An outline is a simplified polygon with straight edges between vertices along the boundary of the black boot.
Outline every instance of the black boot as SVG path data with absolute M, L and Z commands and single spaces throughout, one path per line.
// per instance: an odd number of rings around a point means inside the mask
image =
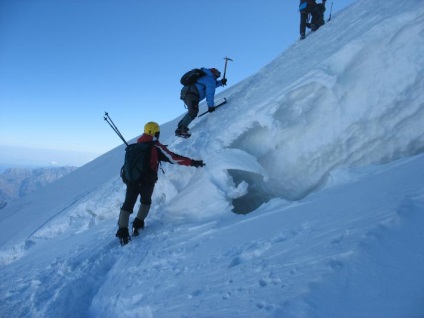
M 126 245 L 131 239 L 130 235 L 129 234 L 128 228 L 119 228 L 116 234 L 116 237 L 118 237 L 121 245 L 122 246 Z
M 145 224 L 143 220 L 141 220 L 136 217 L 133 222 L 133 229 L 132 227 L 133 232 L 133 236 L 138 236 L 139 234 L 139 229 L 144 229 Z
M 192 135 L 188 132 L 189 130 L 189 128 L 188 128 L 182 127 L 184 128 L 177 128 L 175 131 L 175 135 L 179 137 L 186 138 L 188 138 Z

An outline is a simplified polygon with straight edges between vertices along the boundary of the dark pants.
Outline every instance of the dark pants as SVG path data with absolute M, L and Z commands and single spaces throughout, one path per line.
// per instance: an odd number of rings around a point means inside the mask
M 148 205 L 150 206 L 152 202 L 151 199 L 153 192 L 155 184 L 154 183 L 150 184 L 127 184 L 125 200 L 121 208 L 123 210 L 132 213 L 138 197 L 140 194 L 140 202 L 144 205 Z
M 316 31 L 317 29 L 325 23 L 323 19 L 324 11 L 325 13 L 325 8 L 324 4 L 318 4 L 308 3 L 307 7 L 300 12 L 300 35 L 305 34 L 307 25 L 309 27 L 310 27 L 312 31 Z M 311 20 L 310 24 L 308 23 L 309 15 L 311 15 Z
M 310 14 L 314 11 L 315 7 L 315 4 L 311 3 L 308 3 L 306 7 L 306 8 L 301 11 L 300 12 L 300 33 L 301 35 L 306 33 L 306 26 L 308 22 L 309 14 Z
M 197 117 L 199 110 L 199 96 L 196 88 L 193 84 L 192 86 L 184 88 L 181 93 L 181 98 L 184 102 L 188 109 L 188 113 L 182 118 L 178 124 L 178 129 L 187 129 L 189 124 Z
M 306 31 L 306 24 L 308 19 L 309 13 L 305 12 L 301 12 L 300 15 L 300 33 L 301 35 L 305 35 Z

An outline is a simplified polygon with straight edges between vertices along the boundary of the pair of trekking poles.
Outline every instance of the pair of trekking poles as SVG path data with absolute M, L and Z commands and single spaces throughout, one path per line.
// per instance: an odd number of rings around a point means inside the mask
M 115 132 L 121 139 L 125 144 L 126 146 L 130 146 L 129 145 L 117 127 L 114 123 L 112 119 L 110 117 L 108 113 L 109 112 L 105 112 L 105 114 L 104 119 Z

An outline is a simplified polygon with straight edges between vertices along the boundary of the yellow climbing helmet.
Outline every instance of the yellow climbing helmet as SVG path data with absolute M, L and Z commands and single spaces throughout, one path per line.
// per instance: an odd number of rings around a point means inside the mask
M 151 136 L 156 136 L 160 131 L 160 126 L 155 122 L 149 122 L 145 124 L 144 129 L 144 133 Z

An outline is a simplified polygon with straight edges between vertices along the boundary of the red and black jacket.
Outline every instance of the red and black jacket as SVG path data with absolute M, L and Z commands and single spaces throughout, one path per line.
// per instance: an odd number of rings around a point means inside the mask
M 167 162 L 173 164 L 177 164 L 181 165 L 188 166 L 192 163 L 192 159 L 177 154 L 169 150 L 166 146 L 162 144 L 157 140 L 153 140 L 152 136 L 144 134 L 138 138 L 137 143 L 153 143 L 153 146 L 151 150 L 150 169 L 157 174 L 159 167 L 159 162 Z

